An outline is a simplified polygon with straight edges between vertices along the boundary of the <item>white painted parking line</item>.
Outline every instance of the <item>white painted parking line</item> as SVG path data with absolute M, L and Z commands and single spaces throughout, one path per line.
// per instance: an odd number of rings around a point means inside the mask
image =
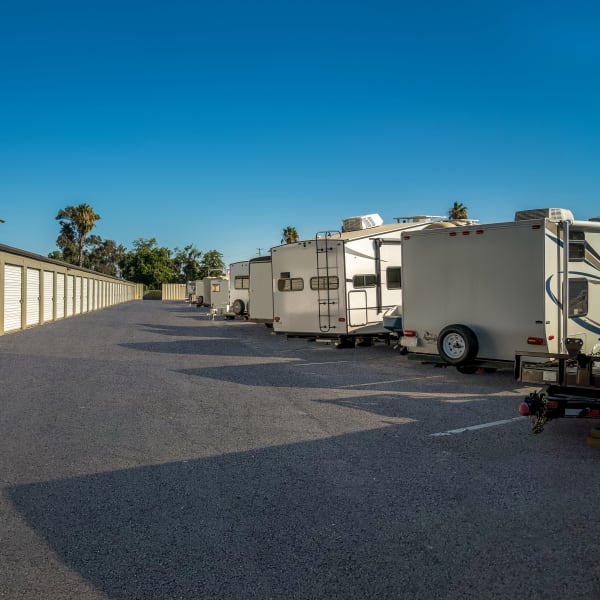
M 300 367 L 305 366 L 324 365 L 337 364 L 354 362 L 356 361 L 331 361 L 327 362 L 322 362 L 304 363 L 296 364 L 292 366 L 298 366 Z
M 431 437 L 435 437 L 448 436 L 463 433 L 467 431 L 477 430 L 492 427 L 508 424 L 518 420 L 523 420 L 522 416 L 509 419 L 492 422 L 451 430 L 444 432 L 430 434 Z
M 418 380 L 430 379 L 444 377 L 441 375 L 439 376 L 432 376 L 424 377 L 410 378 L 391 380 L 375 382 L 364 383 L 358 384 L 354 384 L 343 386 L 337 386 L 341 389 L 361 387 L 386 384 L 393 383 L 399 383 Z

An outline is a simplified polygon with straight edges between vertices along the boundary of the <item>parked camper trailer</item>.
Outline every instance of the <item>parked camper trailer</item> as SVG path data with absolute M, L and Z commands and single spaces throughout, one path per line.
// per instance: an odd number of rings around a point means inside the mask
M 226 307 L 229 300 L 229 281 L 222 277 L 206 277 L 201 280 L 195 281 L 196 297 L 197 306 L 218 307 Z
M 241 261 L 230 264 L 230 313 L 233 317 L 238 316 L 246 317 L 248 314 L 249 290 L 249 261 Z
M 575 221 L 571 212 L 565 209 L 541 209 L 518 212 L 513 222 L 468 226 L 457 229 L 441 229 L 418 232 L 405 232 L 402 237 L 403 285 L 402 321 L 403 329 L 401 343 L 414 357 L 456 365 L 462 372 L 473 372 L 479 366 L 513 366 L 516 352 L 534 350 L 545 353 L 563 352 L 564 338 L 575 337 L 583 339 L 582 352 L 591 352 L 600 337 L 600 224 L 589 221 Z
M 249 289 L 248 312 L 248 320 L 257 323 L 264 323 L 271 327 L 273 320 L 273 289 L 272 266 L 271 255 L 254 258 L 249 261 Z
M 432 222 L 427 216 L 417 219 L 405 218 L 403 222 L 384 225 L 378 214 L 344 219 L 342 231 L 328 231 L 317 234 L 316 238 L 275 247 L 271 250 L 273 279 L 274 331 L 293 337 L 336 340 L 339 347 L 352 346 L 358 341 L 369 343 L 376 337 L 389 335 L 389 331 L 383 326 L 383 313 L 402 303 L 401 260 L 400 245 L 402 232 L 421 229 Z

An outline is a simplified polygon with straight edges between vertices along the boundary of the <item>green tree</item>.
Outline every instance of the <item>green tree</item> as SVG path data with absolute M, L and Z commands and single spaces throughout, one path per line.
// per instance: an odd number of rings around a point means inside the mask
M 199 280 L 205 277 L 218 277 L 223 275 L 225 270 L 225 265 L 222 253 L 216 250 L 211 250 L 204 253 L 201 260 L 201 267 Z
M 281 243 L 289 244 L 300 241 L 299 235 L 295 227 L 291 226 L 288 226 L 283 229 Z
M 175 255 L 173 259 L 175 269 L 178 274 L 178 282 L 183 283 L 190 281 L 200 280 L 203 267 L 201 260 L 202 253 L 191 244 L 181 249 L 176 247 L 174 251 Z
M 134 250 L 126 253 L 121 263 L 122 275 L 127 280 L 138 283 L 142 283 L 150 289 L 159 289 L 162 283 L 176 282 L 177 274 L 169 248 L 159 247 L 155 238 L 147 239 L 140 238 L 134 241 Z
M 64 260 L 83 267 L 84 247 L 87 237 L 97 222 L 101 217 L 87 204 L 84 203 L 77 206 L 68 206 L 58 212 L 56 219 L 60 222 L 61 228 L 61 233 L 57 241 L 57 245 L 62 249 Z M 72 243 L 77 247 L 77 258 L 76 262 L 72 260 Z
M 463 220 L 468 219 L 467 207 L 462 204 L 462 203 L 455 201 L 453 205 L 449 210 L 448 213 L 450 220 Z
M 121 273 L 120 265 L 126 253 L 126 248 L 112 240 L 104 240 L 98 236 L 93 235 L 88 237 L 89 250 L 84 256 L 84 266 L 104 274 L 120 277 Z

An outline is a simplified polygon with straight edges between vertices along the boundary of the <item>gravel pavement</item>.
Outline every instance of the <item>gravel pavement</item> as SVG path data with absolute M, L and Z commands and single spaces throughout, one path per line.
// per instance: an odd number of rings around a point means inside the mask
M 0 457 L 0 598 L 4 600 L 350 599 L 600 599 L 600 543 L 597 512 L 600 495 L 600 451 L 583 443 L 594 422 L 564 420 L 549 423 L 542 435 L 532 435 L 528 419 L 518 418 L 517 405 L 530 389 L 516 384 L 510 372 L 468 375 L 411 361 L 387 345 L 339 350 L 327 344 L 285 339 L 262 325 L 208 318 L 206 311 L 182 303 L 138 301 L 0 337 Z

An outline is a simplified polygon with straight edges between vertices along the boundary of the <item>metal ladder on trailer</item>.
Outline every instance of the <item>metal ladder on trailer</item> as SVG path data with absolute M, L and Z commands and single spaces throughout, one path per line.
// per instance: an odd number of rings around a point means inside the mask
M 341 235 L 339 231 L 323 231 L 317 233 L 315 239 L 317 274 L 317 286 L 319 325 L 321 332 L 328 332 L 335 328 L 338 315 L 340 285 L 337 260 L 337 255 L 332 237 Z M 337 285 L 331 286 L 333 276 L 337 278 Z

